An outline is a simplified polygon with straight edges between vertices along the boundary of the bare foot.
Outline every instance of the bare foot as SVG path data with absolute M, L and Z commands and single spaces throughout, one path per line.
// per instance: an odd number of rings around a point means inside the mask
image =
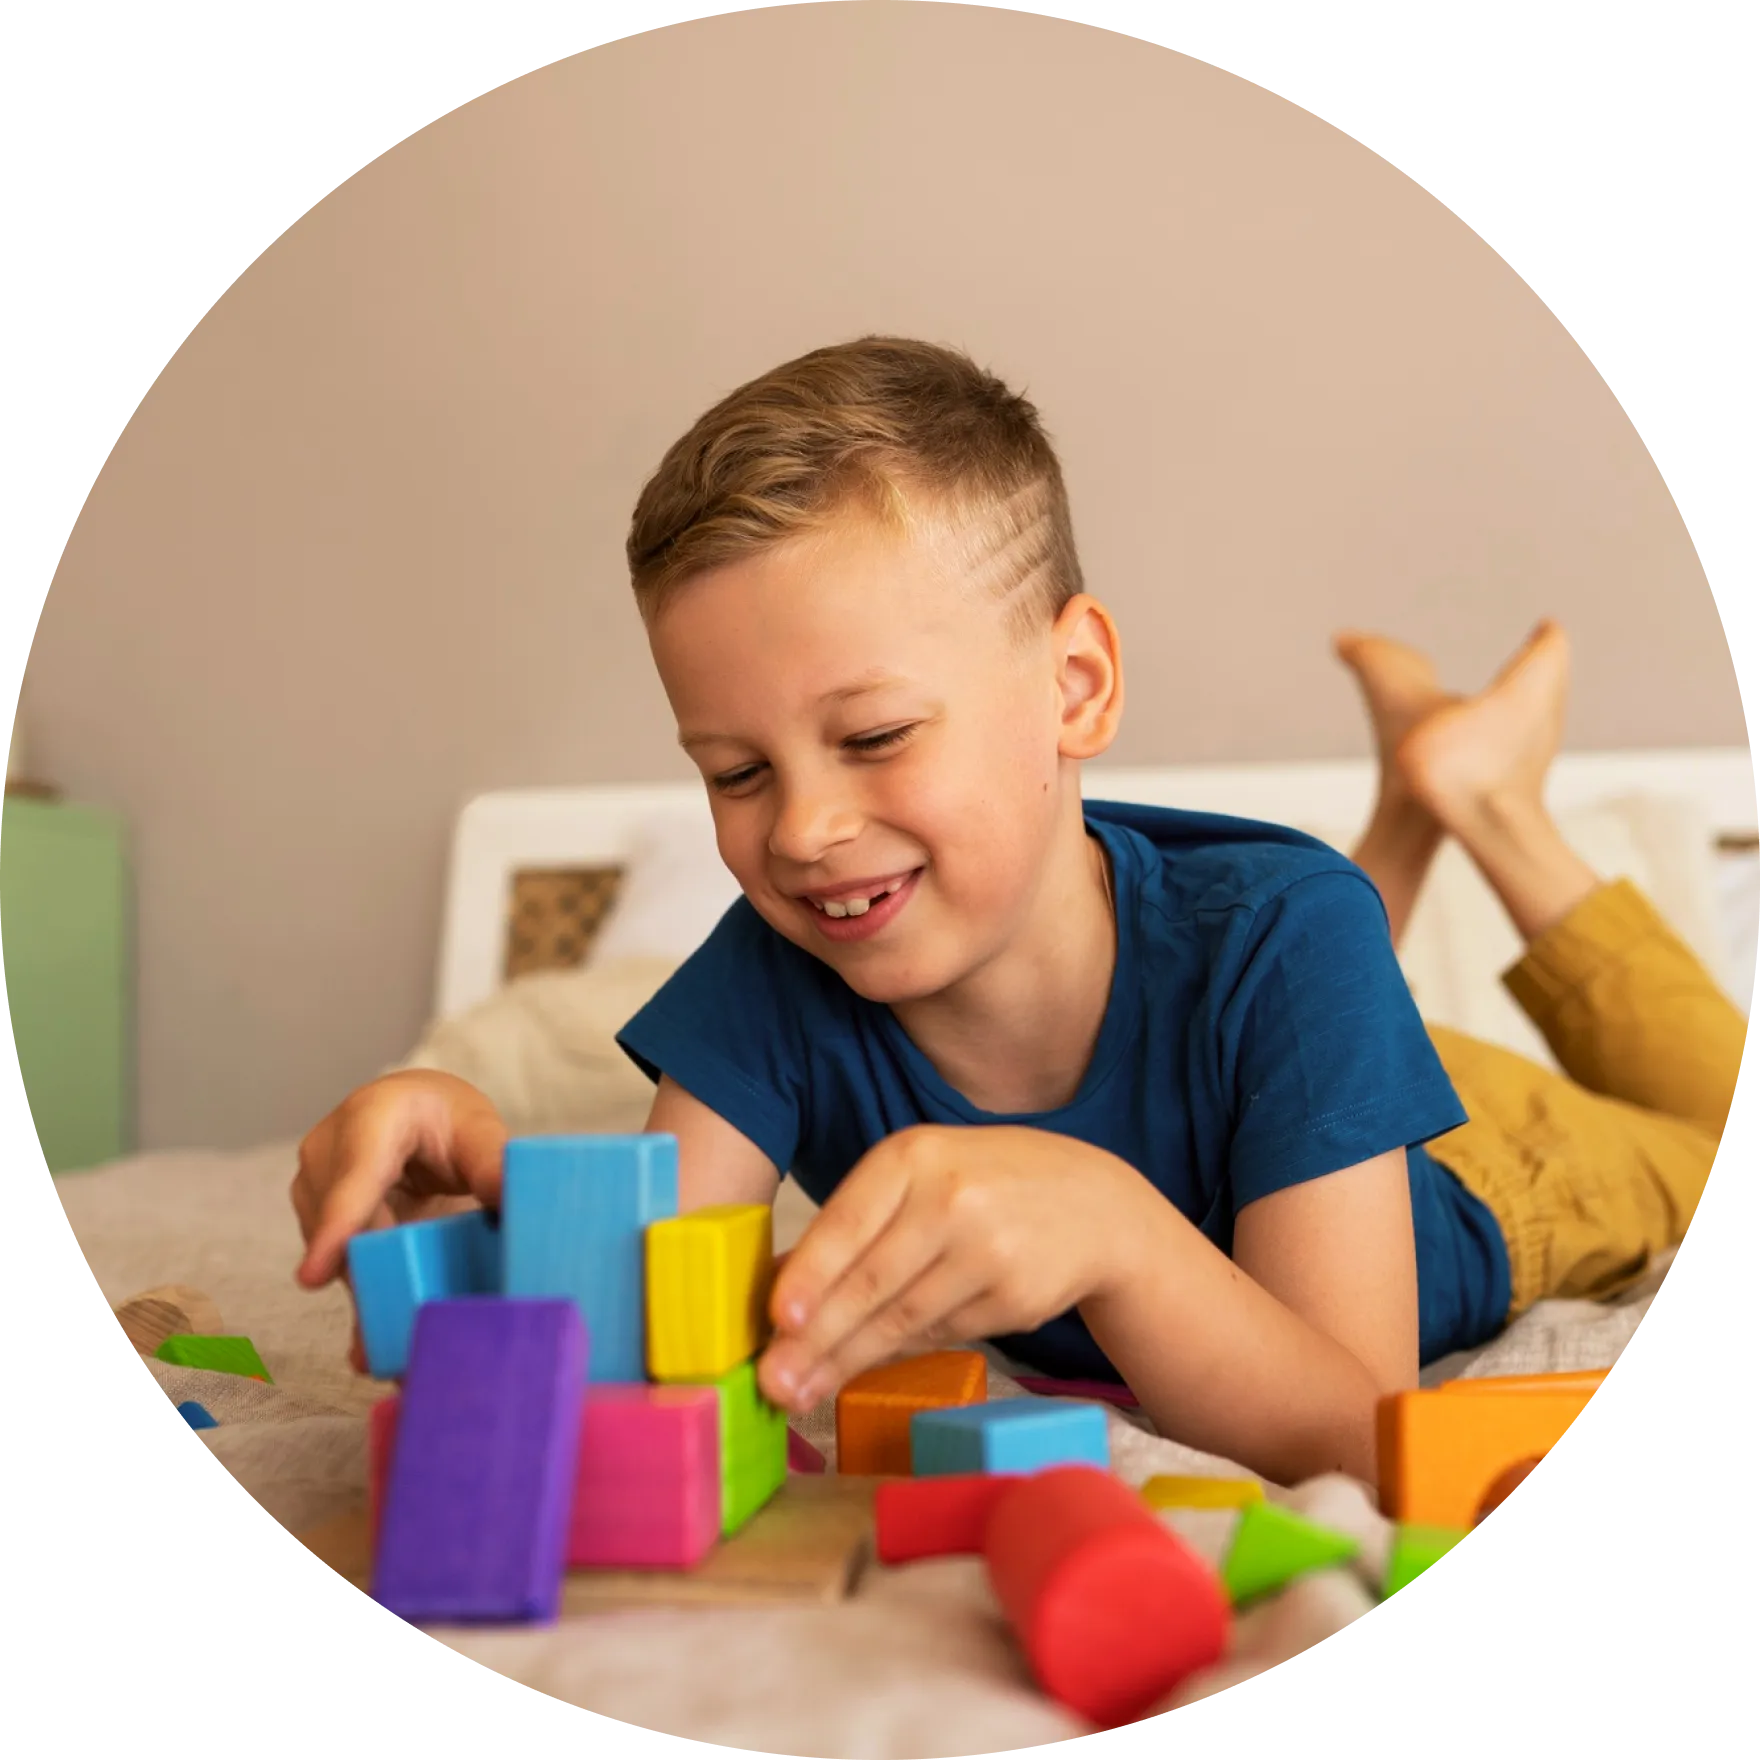
M 1540 625 L 1487 689 L 1470 698 L 1440 701 L 1408 728 L 1393 750 L 1392 763 L 1406 789 L 1449 830 L 1460 836 L 1491 811 L 1543 812 L 1545 778 L 1560 744 L 1569 678 L 1570 650 L 1565 630 L 1549 620 Z
M 1403 741 L 1427 716 L 1455 699 L 1440 686 L 1432 661 L 1417 650 L 1383 636 L 1345 631 L 1334 638 L 1335 653 L 1355 675 L 1371 721 L 1385 785 L 1404 786 L 1394 760 Z

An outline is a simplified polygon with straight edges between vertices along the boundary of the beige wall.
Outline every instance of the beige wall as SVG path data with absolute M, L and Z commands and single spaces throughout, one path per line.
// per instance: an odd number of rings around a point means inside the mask
M 1475 684 L 1541 612 L 1567 619 L 1580 644 L 1571 744 L 1598 747 L 1742 742 L 1745 725 L 1715 608 L 1668 492 L 1605 384 L 1531 292 L 1471 231 L 1363 146 L 1259 89 L 1145 43 L 1035 16 L 939 6 L 835 5 L 722 17 L 644 36 L 538 72 L 448 116 L 373 164 L 292 228 L 226 292 L 164 372 L 117 445 L 70 541 L 33 651 L 23 708 L 37 770 L 129 816 L 138 859 L 141 1133 L 144 1144 L 237 1144 L 297 1130 L 416 1037 L 429 996 L 447 832 L 462 800 L 489 787 L 685 774 L 627 595 L 620 545 L 634 493 L 668 441 L 717 394 L 794 352 L 876 328 L 959 342 L 1035 396 L 1065 456 L 1089 580 L 1120 616 L 1135 690 L 1117 761 L 1345 755 L 1364 749 L 1356 706 L 1325 645 L 1339 623 L 1381 626 L 1437 649 L 1452 682 Z

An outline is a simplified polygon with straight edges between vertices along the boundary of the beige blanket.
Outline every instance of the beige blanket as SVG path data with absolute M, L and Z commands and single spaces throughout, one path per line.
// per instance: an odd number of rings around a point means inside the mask
M 990 1594 L 980 1562 L 962 1559 L 869 1570 L 849 1601 L 830 1607 L 658 1609 L 571 1615 L 553 1629 L 442 1632 L 442 1642 L 550 1695 L 635 1724 L 704 1741 L 795 1755 L 902 1757 L 994 1752 L 1084 1734 L 1087 1726 L 1037 1692 Z M 247 1154 L 156 1154 L 61 1179 L 57 1189 L 102 1291 L 113 1306 L 156 1284 L 187 1283 L 212 1295 L 228 1327 L 255 1340 L 274 1385 L 145 1362 L 173 1400 L 200 1399 L 221 1423 L 199 1436 L 275 1519 L 298 1531 L 359 1505 L 364 1495 L 364 1412 L 387 1389 L 354 1376 L 344 1361 L 349 1316 L 341 1289 L 304 1293 L 291 1280 L 300 1242 L 286 1194 L 293 1148 L 275 1145 Z M 1362 1569 L 1328 1571 L 1303 1580 L 1240 1618 L 1229 1658 L 1182 1689 L 1180 1701 L 1215 1691 L 1294 1654 L 1368 1610 L 1387 1527 L 1355 1482 L 1332 1477 L 1275 1496 L 1363 1538 Z M 1487 1348 L 1451 1367 L 1467 1374 L 1586 1367 L 1611 1363 L 1647 1308 L 1662 1269 L 1618 1304 L 1544 1303 Z M 1112 1416 L 1113 1464 L 1133 1484 L 1156 1472 L 1240 1472 Z M 1232 1518 L 1209 1513 L 1168 1518 L 1213 1559 L 1221 1558 Z M 777 1216 L 781 1245 L 801 1226 L 806 1202 L 788 1185 Z M 829 1405 L 800 1427 L 834 1458 Z M 992 1393 L 1017 1391 L 999 1360 Z

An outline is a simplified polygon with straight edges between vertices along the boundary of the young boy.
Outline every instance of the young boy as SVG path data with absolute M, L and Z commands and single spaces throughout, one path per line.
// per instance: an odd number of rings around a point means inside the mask
M 874 338 L 809 354 L 732 393 L 674 445 L 641 495 L 628 543 L 635 592 L 684 748 L 706 778 L 721 853 L 745 896 L 620 1038 L 659 1086 L 648 1127 L 679 1138 L 681 1205 L 770 1200 L 788 1169 L 824 1208 L 778 1273 L 760 1383 L 777 1403 L 802 1411 L 898 1349 L 984 1337 L 1053 1374 L 1123 1377 L 1161 1431 L 1287 1482 L 1336 1468 L 1373 1481 L 1376 1398 L 1415 1383 L 1419 1362 L 1491 1336 L 1514 1310 L 1557 1288 L 1607 1287 L 1684 1229 L 1720 1131 L 1743 1029 L 1699 971 L 1693 1002 L 1715 1048 L 1692 1119 L 1659 1121 L 1676 1159 L 1659 1172 L 1649 1135 L 1570 1082 L 1465 1041 L 1453 1047 L 1491 1117 L 1470 1124 L 1398 971 L 1392 937 L 1444 829 L 1463 835 L 1530 935 L 1564 1014 L 1601 980 L 1585 964 L 1582 912 L 1665 949 L 1665 978 L 1692 962 L 1629 889 L 1601 889 L 1551 831 L 1538 799 L 1562 693 L 1562 635 L 1547 629 L 1492 692 L 1465 705 L 1444 697 L 1420 656 L 1362 637 L 1346 643 L 1386 745 L 1384 800 L 1355 865 L 1297 832 L 1228 818 L 1082 801 L 1079 768 L 1110 746 L 1124 708 L 1119 633 L 1083 587 L 1060 469 L 1031 406 L 960 355 L 911 341 Z M 394 1220 L 393 1200 L 449 1192 L 495 1202 L 504 1129 L 485 1098 L 454 1078 L 412 1071 L 361 1089 L 307 1137 L 293 1194 L 308 1242 L 302 1282 L 335 1276 L 350 1232 Z M 1557 1086 L 1588 1108 L 1598 1178 L 1643 1191 L 1626 1234 L 1609 1225 L 1561 1259 L 1548 1245 L 1577 1161 L 1521 1134 Z

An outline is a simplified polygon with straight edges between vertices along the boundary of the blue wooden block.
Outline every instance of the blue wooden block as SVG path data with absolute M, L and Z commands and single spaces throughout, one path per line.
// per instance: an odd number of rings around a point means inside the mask
M 515 1297 L 567 1297 L 578 1304 L 593 1343 L 589 1373 L 596 1382 L 640 1382 L 646 1376 L 645 1232 L 650 1223 L 678 1214 L 677 1142 L 668 1134 L 524 1137 L 510 1140 L 505 1148 L 501 1218 L 505 1293 Z
M 577 1466 L 588 1339 L 576 1307 L 566 1300 L 524 1300 L 479 1296 L 425 1303 L 416 1318 L 372 1576 L 372 1594 L 385 1608 L 413 1622 L 550 1621 L 558 1610 Z
M 218 1422 L 202 1404 L 196 1401 L 190 1400 L 178 1404 L 177 1409 L 192 1429 L 199 1430 L 218 1427 Z
M 917 1412 L 911 1419 L 912 1472 L 917 1475 L 1032 1473 L 1054 1465 L 1084 1463 L 1110 1468 L 1105 1409 L 1092 1402 L 1029 1396 L 974 1405 Z
M 370 1373 L 380 1379 L 398 1378 L 404 1373 L 417 1309 L 425 1302 L 471 1295 L 499 1293 L 501 1286 L 500 1230 L 486 1211 L 479 1210 L 355 1235 L 348 1244 L 348 1269 Z

